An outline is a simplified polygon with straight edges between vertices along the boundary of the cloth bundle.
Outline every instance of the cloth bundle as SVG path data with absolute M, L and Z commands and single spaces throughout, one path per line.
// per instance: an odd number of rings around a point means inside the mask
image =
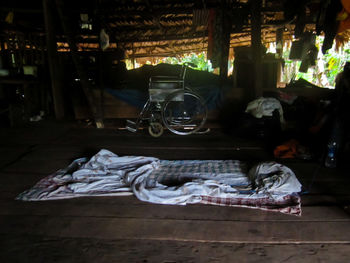
M 261 118 L 264 116 L 273 116 L 273 114 L 274 110 L 278 110 L 280 118 L 280 122 L 282 126 L 285 123 L 282 106 L 278 100 L 274 98 L 267 98 L 261 97 L 248 103 L 245 112 L 250 114 L 257 118 Z

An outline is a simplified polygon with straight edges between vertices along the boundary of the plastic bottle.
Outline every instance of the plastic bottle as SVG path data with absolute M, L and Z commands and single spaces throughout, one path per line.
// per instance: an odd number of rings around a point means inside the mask
M 338 145 L 337 144 L 335 141 L 328 143 L 328 148 L 327 155 L 325 159 L 325 166 L 329 168 L 335 168 L 337 165 L 337 161 L 336 157 Z

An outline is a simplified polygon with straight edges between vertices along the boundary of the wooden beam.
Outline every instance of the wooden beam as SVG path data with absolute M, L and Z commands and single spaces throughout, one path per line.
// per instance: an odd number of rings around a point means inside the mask
M 129 16 L 131 17 L 126 16 L 124 17 L 113 15 L 106 17 L 105 22 L 108 23 L 116 23 L 117 21 L 118 25 L 126 24 L 125 25 L 125 26 L 129 26 L 128 22 L 132 21 L 140 25 L 144 25 L 150 23 L 148 22 L 152 22 L 152 16 L 153 12 L 145 12 L 147 13 L 142 15 L 144 16 Z M 160 21 L 167 23 L 180 24 L 192 24 L 193 15 L 192 14 L 181 14 L 177 15 L 171 13 L 171 10 L 169 10 L 170 14 L 167 14 L 166 17 L 159 17 Z
M 262 96 L 262 55 L 261 32 L 261 14 L 262 0 L 251 0 L 251 19 L 252 23 L 251 28 L 252 33 L 251 40 L 252 51 L 254 67 L 253 69 L 254 71 L 253 78 L 254 76 L 254 85 L 253 94 L 249 94 L 250 100 Z
M 144 10 L 137 10 L 137 7 L 132 10 L 125 9 L 123 10 L 120 8 L 116 9 L 112 8 L 105 8 L 101 7 L 103 13 L 108 14 L 112 14 L 118 16 L 140 16 L 144 15 Z M 174 7 L 170 9 L 168 8 L 160 8 L 154 9 L 154 12 L 158 14 L 159 15 L 178 14 L 193 14 L 193 8 Z M 124 11 L 129 10 L 127 12 Z
M 152 20 L 154 24 L 156 24 L 159 29 L 160 29 L 163 33 L 164 29 L 161 23 L 160 22 L 160 15 L 159 15 L 156 13 L 154 13 L 153 8 L 153 3 L 152 5 L 151 0 L 145 0 L 148 12 L 145 12 L 143 15 L 144 17 L 145 13 L 151 14 L 150 15 L 152 16 Z
M 0 11 L 6 12 L 10 12 L 11 11 L 17 14 L 18 13 L 28 14 L 41 15 L 43 12 L 43 10 L 39 8 L 26 8 L 8 7 L 0 7 Z M 45 7 L 44 8 L 45 10 Z
M 129 31 L 129 37 L 127 32 L 123 32 L 119 33 L 120 32 L 113 31 L 111 37 L 119 43 L 133 43 L 146 42 L 167 41 L 186 40 L 191 39 L 199 39 L 197 38 L 203 39 L 203 36 L 207 36 L 207 30 L 203 31 L 180 34 L 176 34 L 176 32 L 171 33 L 167 34 L 157 34 L 146 36 L 144 36 L 145 32 L 137 30 L 133 32 L 131 36 Z M 75 38 L 77 42 L 94 43 L 98 43 L 98 38 L 82 38 L 77 35 Z M 60 38 L 57 42 L 65 42 L 65 39 Z
M 56 39 L 55 34 L 55 28 L 53 18 L 53 6 L 51 0 L 43 0 L 44 15 L 46 36 L 46 41 L 48 60 L 51 82 L 52 91 L 54 106 L 55 115 L 57 119 L 61 119 L 65 116 L 63 93 L 62 89 L 63 85 L 62 80 L 60 77 L 59 68 L 59 61 L 57 51 Z

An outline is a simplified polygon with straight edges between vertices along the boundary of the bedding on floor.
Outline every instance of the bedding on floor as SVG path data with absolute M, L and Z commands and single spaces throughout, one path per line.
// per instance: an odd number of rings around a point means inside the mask
M 139 200 L 152 203 L 161 204 L 181 205 L 201 203 L 226 206 L 245 207 L 285 213 L 301 216 L 301 202 L 299 194 L 301 190 L 301 185 L 292 170 L 281 164 L 274 162 L 261 163 L 249 169 L 244 162 L 233 160 L 161 160 L 153 157 L 137 156 L 119 156 L 107 150 L 103 149 L 91 158 L 81 158 L 74 161 L 66 168 L 59 170 L 55 173 L 44 178 L 30 189 L 18 195 L 17 200 L 30 201 L 36 201 L 62 199 L 86 196 L 106 196 L 135 195 Z

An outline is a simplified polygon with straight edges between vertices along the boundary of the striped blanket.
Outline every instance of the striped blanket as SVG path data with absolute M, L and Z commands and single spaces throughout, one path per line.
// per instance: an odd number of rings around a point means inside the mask
M 298 194 L 301 190 L 301 185 L 294 174 L 288 167 L 274 162 L 261 163 L 248 170 L 245 163 L 235 160 L 161 160 L 152 157 L 136 156 L 119 156 L 107 150 L 102 150 L 89 160 L 85 158 L 75 160 L 72 164 L 41 180 L 30 189 L 20 194 L 16 199 L 26 201 L 33 201 L 71 198 L 85 196 L 113 196 L 134 194 L 140 200 L 153 203 L 162 204 L 182 205 L 199 203 L 225 206 L 246 207 L 280 212 L 295 215 L 301 215 L 301 202 Z

